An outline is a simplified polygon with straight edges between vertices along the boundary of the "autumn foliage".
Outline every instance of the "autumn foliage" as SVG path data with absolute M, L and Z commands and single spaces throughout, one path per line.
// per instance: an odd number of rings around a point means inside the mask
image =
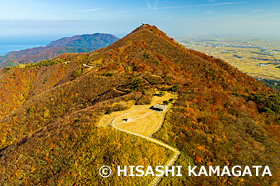
M 160 184 L 165 185 L 239 185 L 279 185 L 279 168 L 280 163 L 279 130 L 279 94 L 221 60 L 196 51 L 185 48 L 169 37 L 154 26 L 145 25 L 138 28 L 128 35 L 109 46 L 90 53 L 78 54 L 63 54 L 51 60 L 21 68 L 15 67 L 0 71 L 0 109 L 0 140 L 1 144 L 0 157 L 1 170 L 0 183 L 20 184 L 67 185 L 95 184 L 106 185 L 110 184 L 147 185 L 152 178 L 134 178 L 112 177 L 106 180 L 100 178 L 97 173 L 99 165 L 150 165 L 163 164 L 170 156 L 170 152 L 165 149 L 139 138 L 122 133 L 109 128 L 97 128 L 96 123 L 103 115 L 126 107 L 115 109 L 113 105 L 119 102 L 134 101 L 138 104 L 148 104 L 154 89 L 170 91 L 178 97 L 172 109 L 168 112 L 161 129 L 153 137 L 179 149 L 181 153 L 176 164 L 185 168 L 189 165 L 264 165 L 269 165 L 273 173 L 273 177 L 189 177 L 185 175 L 181 177 L 164 177 Z M 92 69 L 86 68 L 83 64 L 94 66 Z

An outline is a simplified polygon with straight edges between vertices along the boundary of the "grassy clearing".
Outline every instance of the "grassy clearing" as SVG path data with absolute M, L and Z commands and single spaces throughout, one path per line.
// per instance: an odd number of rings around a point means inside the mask
M 106 114 L 101 118 L 97 124 L 98 127 L 105 127 L 109 126 L 114 119 L 124 115 L 124 118 L 120 119 L 116 119 L 115 123 L 121 122 L 121 120 L 126 118 L 129 117 L 133 119 L 133 118 L 137 118 L 142 116 L 148 112 L 150 112 L 149 108 L 153 105 L 157 104 L 157 103 L 161 104 L 164 102 L 162 101 L 168 100 L 172 98 L 174 99 L 175 97 L 173 93 L 169 92 L 164 92 L 165 94 L 161 97 L 157 96 L 153 96 L 151 103 L 152 104 L 146 105 L 132 105 L 135 103 L 133 102 L 126 103 L 129 105 L 129 109 L 122 111 L 120 111 L 114 112 L 110 114 Z M 162 113 L 165 114 L 166 111 Z M 155 92 L 158 93 L 160 92 Z M 134 114 L 129 114 L 132 113 Z
M 138 119 L 133 120 L 130 122 L 119 124 L 118 123 L 118 128 L 120 128 L 128 131 L 146 136 L 150 135 L 150 134 L 154 133 L 161 121 L 161 115 L 155 112 L 151 113 L 148 113 L 145 117 Z
M 134 106 L 135 101 L 128 101 L 130 102 L 126 102 L 129 108 L 129 109 L 121 111 L 113 112 L 110 114 L 105 114 L 99 121 L 96 125 L 98 127 L 106 127 L 110 125 L 113 120 L 114 119 L 119 116 L 131 111 L 134 110 L 135 104 Z
M 148 109 L 143 109 L 139 108 L 139 110 L 135 109 L 132 111 L 124 114 L 116 118 L 115 117 L 114 124 L 116 124 L 121 122 L 125 119 L 130 118 L 132 120 L 136 120 L 138 118 L 142 117 L 146 114 L 150 113 L 152 111 Z

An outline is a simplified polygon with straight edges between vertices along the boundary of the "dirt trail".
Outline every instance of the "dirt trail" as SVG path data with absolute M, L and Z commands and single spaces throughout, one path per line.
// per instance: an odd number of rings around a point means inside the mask
M 114 121 L 120 117 L 120 116 L 112 120 L 111 125 L 109 126 L 111 126 L 117 130 L 131 134 L 145 139 L 149 141 L 153 142 L 166 148 L 174 152 L 174 154 L 172 158 L 164 165 L 167 166 L 172 166 L 176 160 L 177 160 L 179 155 L 180 155 L 180 151 L 173 147 L 169 146 L 169 145 L 155 139 L 150 137 L 153 134 L 151 134 L 148 136 L 143 136 L 143 135 L 131 132 L 117 127 L 116 125 L 121 123 L 118 123 L 114 124 Z M 155 177 L 153 181 L 148 185 L 153 186 L 154 186 L 158 184 L 161 179 L 164 175 L 163 176 L 159 176 Z M 161 117 L 161 121 L 159 123 L 158 127 L 153 133 L 157 132 L 161 127 L 163 123 L 164 117 L 165 116 L 161 113 L 159 114 L 163 117 Z M 144 114 L 141 118 L 146 117 L 149 113 Z M 138 119 L 140 118 L 135 118 Z

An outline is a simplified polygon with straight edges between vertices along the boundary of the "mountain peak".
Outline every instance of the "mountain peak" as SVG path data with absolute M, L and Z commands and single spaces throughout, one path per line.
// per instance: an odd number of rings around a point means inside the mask
M 154 28 L 158 29 L 155 25 L 143 24 L 142 25 L 138 27 L 133 31 L 132 30 L 132 34 L 133 32 L 137 32 L 137 31 L 145 29 L 149 30 Z
M 167 34 L 162 31 L 155 26 L 156 25 L 143 24 L 137 28 L 130 33 L 132 34 L 142 31 L 149 31 L 154 34 L 160 36 L 167 36 Z
M 153 43 L 157 45 L 161 45 L 161 44 L 165 43 L 168 45 L 170 44 L 176 47 L 181 49 L 186 50 L 186 48 L 180 45 L 165 33 L 159 29 L 154 25 L 144 24 L 142 24 L 142 25 L 138 27 L 131 32 L 129 34 L 107 47 L 98 50 L 101 52 L 107 51 L 112 49 L 116 49 L 120 47 L 128 46 L 132 43 L 146 43 L 145 46 L 146 48 L 148 43 Z

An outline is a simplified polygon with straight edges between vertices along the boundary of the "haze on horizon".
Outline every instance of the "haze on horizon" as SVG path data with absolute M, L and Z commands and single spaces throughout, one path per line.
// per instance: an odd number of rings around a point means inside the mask
M 128 33 L 140 25 L 143 21 L 150 24 L 157 26 L 169 35 L 174 36 L 181 36 L 190 34 L 201 35 L 215 34 L 216 35 L 230 35 L 275 37 L 280 38 L 280 15 L 279 11 L 280 5 L 280 1 L 274 0 L 263 1 L 259 0 L 174 0 L 137 0 L 133 1 L 123 0 L 116 1 L 110 0 L 50 0 L 46 1 L 30 0 L 2 0 L 0 3 L 0 39 L 24 36 L 41 36 L 46 35 L 67 36 L 80 34 L 101 32 L 104 33 L 110 33 L 120 37 Z

